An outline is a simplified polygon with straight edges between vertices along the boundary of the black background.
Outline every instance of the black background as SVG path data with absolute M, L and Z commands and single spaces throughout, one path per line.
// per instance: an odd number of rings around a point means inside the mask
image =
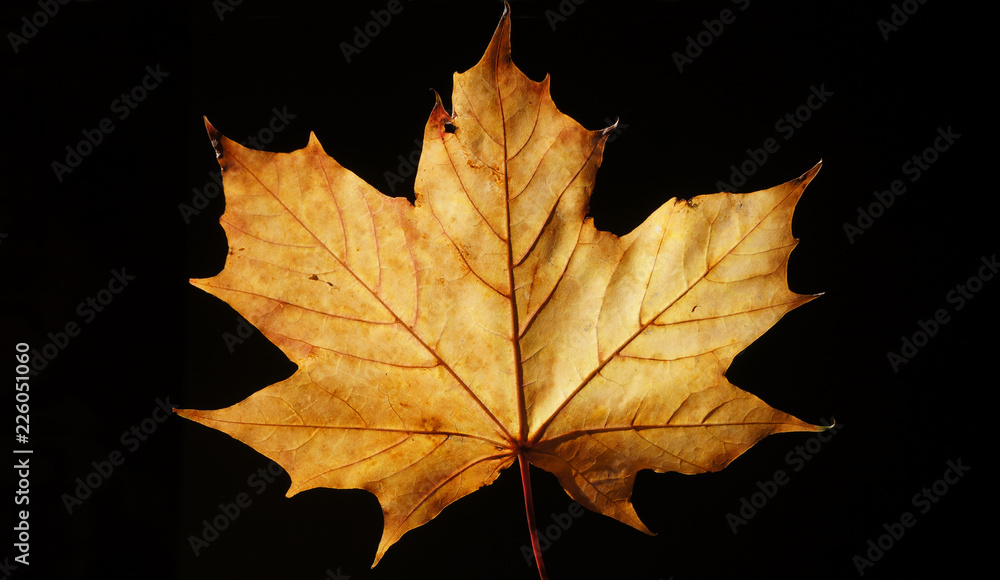
M 593 512 L 576 518 L 544 554 L 551 578 L 858 578 L 855 562 L 906 510 L 917 520 L 863 575 L 865 579 L 969 573 L 985 560 L 994 503 L 986 494 L 990 410 L 998 281 L 987 280 L 960 311 L 946 297 L 997 253 L 992 164 L 975 144 L 993 132 L 985 13 L 968 3 L 895 3 L 915 13 L 886 39 L 876 23 L 893 15 L 893 2 L 750 2 L 747 8 L 727 1 L 563 2 L 564 21 L 555 0 L 512 2 L 512 58 L 534 80 L 550 73 L 556 106 L 591 129 L 622 122 L 605 155 L 590 210 L 600 228 L 624 235 L 670 197 L 711 193 L 769 137 L 781 144 L 738 191 L 754 191 L 799 176 L 822 158 L 824 166 L 796 209 L 790 288 L 825 296 L 791 313 L 738 357 L 727 375 L 733 383 L 812 423 L 835 417 L 840 428 L 797 472 L 786 458 L 809 434 L 771 436 L 720 473 L 694 476 L 640 473 L 633 497 L 638 513 L 658 536 L 647 536 Z M 387 2 L 271 2 L 248 0 L 221 14 L 208 2 L 71 1 L 14 52 L 9 37 L 40 9 L 37 3 L 4 3 L 0 20 L 4 104 L 0 262 L 3 268 L 3 349 L 24 341 L 39 350 L 71 321 L 82 328 L 31 381 L 30 565 L 9 569 L 12 578 L 333 578 L 510 578 L 538 578 L 521 553 L 528 540 L 519 478 L 515 468 L 399 541 L 374 571 L 369 569 L 382 529 L 376 498 L 362 491 L 314 490 L 287 500 L 284 473 L 262 490 L 248 479 L 269 460 L 226 436 L 173 416 L 157 423 L 157 400 L 193 409 L 225 407 L 290 374 L 294 366 L 257 332 L 233 346 L 240 319 L 228 305 L 188 285 L 188 278 L 212 276 L 223 267 L 226 251 L 221 196 L 186 221 L 178 206 L 190 203 L 218 168 L 201 117 L 235 140 L 261 134 L 278 108 L 295 116 L 264 148 L 275 151 L 298 150 L 314 130 L 330 155 L 388 194 L 386 178 L 414 148 L 438 90 L 450 110 L 451 74 L 476 64 L 502 13 L 502 2 L 410 2 L 348 63 L 341 49 Z M 538 524 L 547 526 L 570 505 L 554 477 L 535 469 L 532 477 Z M 781 468 L 789 480 L 735 535 L 726 518 Z M 951 317 L 896 373 L 886 357 L 940 308 Z M 843 228 L 897 178 L 908 188 L 863 234 L 850 239 Z M 58 180 L 52 166 L 107 116 L 116 126 L 71 173 Z M 188 540 L 242 492 L 253 501 L 196 557 Z M 681 72 L 672 57 L 727 7 L 737 17 Z M 958 459 L 971 469 L 924 515 L 910 501 Z M 141 82 L 148 66 L 169 73 L 124 120 L 112 108 L 112 101 Z M 902 166 L 950 127 L 960 136 L 915 182 Z M 70 514 L 63 500 L 115 450 L 125 458 Z M 104 288 L 117 270 L 135 278 L 89 323 L 76 308 Z M 774 124 L 806 103 L 813 86 L 833 93 L 787 141 Z M 3 514 L 14 525 L 16 477 L 7 474 Z M 153 431 L 132 451 L 121 436 L 144 422 Z M 15 564 L 12 531 L 0 546 L 0 562 Z M 394 194 L 412 191 L 412 176 Z

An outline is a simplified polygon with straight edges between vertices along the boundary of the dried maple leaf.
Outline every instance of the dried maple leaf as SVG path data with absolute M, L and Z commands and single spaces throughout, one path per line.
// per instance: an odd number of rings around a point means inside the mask
M 426 125 L 416 184 L 416 203 L 385 196 L 325 154 L 314 134 L 304 149 L 287 154 L 250 150 L 226 138 L 205 122 L 224 173 L 226 209 L 222 218 L 231 250 L 220 275 L 192 283 L 228 302 L 299 366 L 293 375 L 224 410 L 178 410 L 182 415 L 237 438 L 283 466 L 292 478 L 288 496 L 317 487 L 366 489 L 377 496 L 384 513 L 384 530 L 374 563 L 406 532 L 427 522 L 452 502 L 494 481 L 502 470 L 519 460 L 532 529 L 528 462 L 553 473 L 576 502 L 649 534 L 629 500 L 638 470 L 696 473 L 718 470 L 771 433 L 820 429 L 773 408 L 729 383 L 724 375 L 734 356 L 793 308 L 813 298 L 790 292 L 786 279 L 794 205 L 820 166 L 781 186 L 748 194 L 717 194 L 667 202 L 624 238 L 597 230 L 585 213 L 609 129 L 590 132 L 559 111 L 550 98 L 548 79 L 532 82 L 511 63 L 507 11 L 484 55 L 474 68 L 454 76 L 453 115 L 437 100 Z

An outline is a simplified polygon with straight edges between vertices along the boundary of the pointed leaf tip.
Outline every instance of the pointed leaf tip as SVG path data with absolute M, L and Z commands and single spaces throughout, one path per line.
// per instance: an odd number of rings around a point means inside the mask
M 509 4 L 505 2 L 503 13 L 491 40 L 483 56 L 475 68 L 485 65 L 490 69 L 494 68 L 489 63 L 504 62 L 509 64 L 511 60 L 510 53 L 510 9 Z
M 803 183 L 803 186 L 807 186 L 818 173 L 821 168 L 823 163 L 821 158 L 816 164 L 797 179 L 799 181 Z
M 435 90 L 435 104 L 433 108 L 429 119 L 429 123 L 432 123 L 439 127 L 439 129 L 443 130 L 442 124 L 453 124 L 454 119 L 451 114 L 449 114 L 443 105 L 440 95 Z
M 182 418 L 207 426 L 205 422 L 205 416 L 204 412 L 196 409 L 190 409 L 174 408 L 172 413 Z
M 214 150 L 215 150 L 217 159 L 221 159 L 223 155 L 221 146 L 220 145 L 220 133 L 210 122 L 207 116 L 203 116 L 204 124 Z
M 326 153 L 322 146 L 319 140 L 314 131 L 310 131 L 309 139 L 306 148 L 312 150 L 316 150 L 317 152 Z

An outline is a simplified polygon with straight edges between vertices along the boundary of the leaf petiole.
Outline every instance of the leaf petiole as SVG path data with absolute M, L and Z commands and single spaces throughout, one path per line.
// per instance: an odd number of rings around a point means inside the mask
M 548 580 L 547 572 L 543 561 L 542 556 L 535 519 L 531 487 L 529 467 L 529 463 L 522 451 L 518 456 L 525 502 L 526 513 L 533 553 L 539 573 L 540 580 Z

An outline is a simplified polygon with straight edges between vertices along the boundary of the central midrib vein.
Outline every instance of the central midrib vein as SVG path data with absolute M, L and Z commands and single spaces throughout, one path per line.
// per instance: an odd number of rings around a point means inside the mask
M 504 104 L 500 88 L 500 73 L 501 57 L 503 53 L 500 43 L 494 61 L 494 85 L 497 92 L 496 97 L 500 113 L 502 152 L 503 189 L 505 208 L 507 252 L 508 287 L 508 303 L 510 307 L 511 326 L 510 331 L 513 348 L 514 384 L 517 394 L 518 416 L 518 448 L 527 444 L 528 424 L 524 392 L 519 333 L 519 319 L 516 299 L 511 222 L 508 144 Z

